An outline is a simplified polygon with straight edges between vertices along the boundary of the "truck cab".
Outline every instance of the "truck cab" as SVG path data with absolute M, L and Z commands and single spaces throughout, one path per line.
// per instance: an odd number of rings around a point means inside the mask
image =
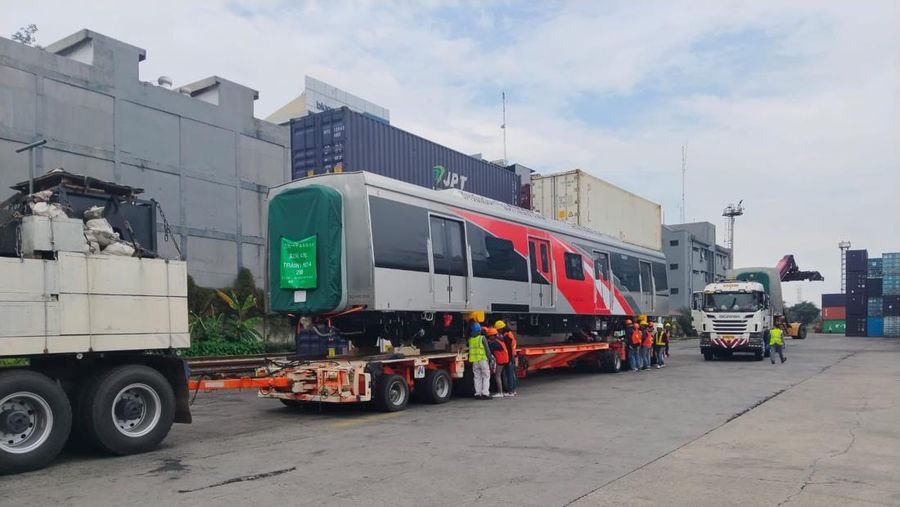
M 700 335 L 700 344 L 701 352 L 706 360 L 710 360 L 717 356 L 729 356 L 735 353 L 752 353 L 758 361 L 763 358 L 766 347 L 766 337 L 773 324 L 774 314 L 769 294 L 764 284 L 758 281 L 746 281 L 734 280 L 708 284 L 700 295 L 694 299 L 692 311 L 698 315 L 697 330 Z

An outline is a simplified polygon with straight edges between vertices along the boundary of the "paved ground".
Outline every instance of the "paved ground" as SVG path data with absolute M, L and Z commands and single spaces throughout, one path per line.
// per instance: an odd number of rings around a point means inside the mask
M 195 424 L 176 427 L 159 451 L 120 459 L 70 453 L 44 471 L 0 479 L 0 499 L 14 499 L 18 505 L 206 505 L 216 503 L 267 505 L 614 505 L 631 504 L 728 505 L 829 505 L 900 504 L 900 392 L 900 340 L 848 338 L 819 335 L 788 343 L 788 362 L 782 365 L 746 360 L 703 362 L 693 341 L 676 344 L 668 368 L 639 373 L 599 374 L 553 373 L 524 381 L 518 398 L 489 401 L 459 400 L 440 406 L 417 405 L 399 414 L 381 414 L 343 407 L 322 412 L 292 411 L 271 400 L 257 400 L 252 393 L 201 394 L 195 405 Z

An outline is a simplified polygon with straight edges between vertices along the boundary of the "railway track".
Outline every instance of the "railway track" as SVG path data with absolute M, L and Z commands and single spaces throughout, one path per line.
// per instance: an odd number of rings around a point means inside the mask
M 288 353 L 273 353 L 269 354 L 263 354 L 240 356 L 219 356 L 197 357 L 187 359 L 187 362 L 190 367 L 192 376 L 201 375 L 211 376 L 216 375 L 236 375 L 254 372 L 259 367 L 265 366 L 267 359 L 284 359 L 294 354 Z

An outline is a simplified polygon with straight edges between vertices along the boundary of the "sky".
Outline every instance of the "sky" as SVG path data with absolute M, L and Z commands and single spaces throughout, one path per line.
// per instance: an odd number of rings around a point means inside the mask
M 391 124 L 467 153 L 482 153 L 487 159 L 503 159 L 500 94 L 507 95 L 508 158 L 544 173 L 579 168 L 662 204 L 665 224 L 681 222 L 682 145 L 687 147 L 685 220 L 714 222 L 724 242 L 723 208 L 742 199 L 746 214 L 736 220 L 735 266 L 772 266 L 785 254 L 794 254 L 801 269 L 822 271 L 826 282 L 792 283 L 785 288 L 785 299 L 819 301 L 819 294 L 840 290 L 840 240 L 847 240 L 877 256 L 900 246 L 900 1 L 748 1 L 440 2 L 269 2 L 223 1 L 184 2 L 0 1 L 0 35 L 9 36 L 25 23 L 38 25 L 38 44 L 46 45 L 85 27 L 147 50 L 140 77 L 153 83 L 160 74 L 173 77 L 176 87 L 216 74 L 260 91 L 255 113 L 261 119 L 300 93 L 307 74 L 390 109 Z

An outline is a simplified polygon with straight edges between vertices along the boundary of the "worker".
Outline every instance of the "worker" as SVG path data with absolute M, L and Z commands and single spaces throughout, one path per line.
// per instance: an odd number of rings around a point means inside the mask
M 641 371 L 643 362 L 642 360 L 641 349 L 642 338 L 639 325 L 636 322 L 632 327 L 629 337 L 628 346 L 629 364 L 630 364 L 632 371 Z M 626 321 L 626 323 L 630 323 L 632 321 Z
M 517 384 L 518 384 L 517 373 L 517 341 L 515 335 L 507 326 L 505 322 L 501 320 L 497 320 L 493 326 L 500 334 L 502 339 L 507 346 L 509 354 L 509 362 L 505 369 L 506 375 L 506 394 L 509 396 L 516 396 Z
M 653 336 L 648 327 L 648 323 L 645 321 L 640 324 L 641 342 L 642 366 L 642 370 L 650 369 L 651 363 L 651 353 L 653 341 Z
M 491 357 L 488 352 L 489 347 L 482 333 L 482 329 L 479 323 L 472 322 L 469 328 L 468 351 L 468 360 L 471 364 L 473 373 L 475 393 L 475 398 L 480 400 L 491 399 L 489 393 L 490 385 Z
M 498 398 L 504 396 L 504 384 L 507 384 L 504 373 L 506 367 L 509 363 L 509 353 L 506 345 L 500 337 L 499 333 L 496 328 L 490 327 L 486 330 L 489 348 L 494 359 L 492 366 L 492 370 L 496 387 L 496 391 L 492 396 Z
M 667 350 L 671 324 L 666 322 L 663 327 L 657 328 L 655 331 L 653 350 L 657 361 L 656 367 L 657 369 L 665 367 L 665 357 L 667 354 Z
M 783 337 L 784 335 L 784 331 L 780 325 L 775 325 L 769 332 L 769 338 L 768 343 L 770 347 L 770 359 L 772 364 L 775 364 L 775 353 L 777 352 L 780 358 L 781 363 L 785 363 L 786 359 L 783 353 L 784 345 Z

